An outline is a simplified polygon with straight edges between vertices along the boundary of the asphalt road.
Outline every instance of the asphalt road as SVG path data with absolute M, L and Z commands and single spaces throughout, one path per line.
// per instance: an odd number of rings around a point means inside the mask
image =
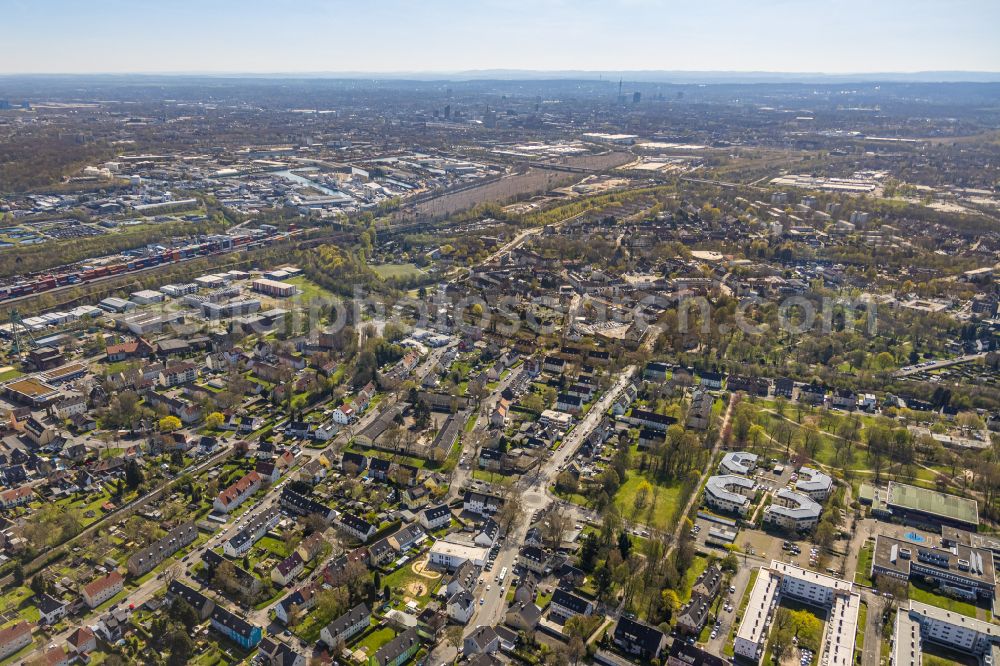
M 553 482 L 560 469 L 577 451 L 582 442 L 593 430 L 635 372 L 635 366 L 629 366 L 622 371 L 615 383 L 590 410 L 565 439 L 557 451 L 535 472 L 523 476 L 515 486 L 521 500 L 522 511 L 511 532 L 507 534 L 491 572 L 484 572 L 482 585 L 477 587 L 476 594 L 481 603 L 477 599 L 477 611 L 466 626 L 465 635 L 469 634 L 478 626 L 500 624 L 506 609 L 505 594 L 510 585 L 515 558 L 530 526 L 530 518 L 533 513 L 548 506 L 554 500 L 547 492 L 548 486 Z M 506 580 L 501 585 L 495 579 L 505 566 L 508 572 Z

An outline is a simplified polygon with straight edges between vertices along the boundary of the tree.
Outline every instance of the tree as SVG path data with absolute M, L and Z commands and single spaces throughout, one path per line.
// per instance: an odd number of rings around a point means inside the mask
M 503 486 L 501 493 L 503 504 L 497 514 L 497 521 L 502 530 L 506 533 L 510 531 L 517 523 L 520 519 L 522 514 L 522 502 L 521 495 L 509 486 Z
M 631 539 L 626 531 L 622 529 L 617 542 L 619 551 L 623 560 L 627 560 L 632 548 Z
M 211 430 L 218 430 L 225 422 L 225 418 L 223 414 L 219 412 L 212 412 L 205 418 L 205 427 Z
M 158 423 L 158 427 L 161 432 L 172 432 L 181 428 L 182 424 L 179 418 L 171 414 L 160 419 Z
M 580 566 L 583 571 L 588 572 L 592 571 L 600 549 L 600 545 L 598 537 L 594 532 L 590 532 L 584 537 L 580 552 Z
M 144 480 L 144 475 L 138 464 L 133 458 L 126 462 L 125 471 L 125 480 L 127 488 L 134 490 L 140 486 Z
M 556 506 L 549 510 L 542 519 L 540 527 L 543 539 L 550 548 L 557 550 L 562 543 L 562 539 L 572 523 L 572 519 L 562 506 Z
M 189 663 L 190 658 L 194 650 L 194 644 L 187 630 L 178 625 L 165 636 L 165 643 L 170 653 L 170 655 L 167 661 L 168 666 L 182 666 Z
M 457 648 L 462 646 L 463 642 L 463 634 L 464 630 L 462 626 L 453 625 L 448 627 L 445 631 L 445 637 L 448 643 Z
M 664 608 L 670 618 L 679 610 L 681 604 L 677 593 L 672 589 L 662 589 L 661 597 Z
M 303 521 L 305 529 L 307 535 L 315 533 L 324 533 L 328 527 L 325 519 L 319 512 L 307 515 Z
M 533 391 L 524 396 L 524 397 L 521 401 L 521 406 L 525 409 L 532 412 L 539 413 L 545 409 L 545 403 L 543 397 L 538 393 Z
M 33 577 L 30 582 L 30 588 L 35 595 L 41 595 L 45 593 L 46 589 L 46 582 L 42 575 L 39 574 Z
M 652 488 L 650 484 L 646 479 L 642 479 L 636 491 L 633 502 L 633 516 L 637 516 L 647 504 Z
M 168 616 L 182 624 L 189 633 L 195 626 L 199 624 L 200 620 L 196 611 L 188 602 L 178 597 L 173 600 L 168 609 Z
M 873 363 L 876 369 L 883 372 L 892 369 L 896 364 L 893 355 L 886 351 L 883 351 L 876 356 Z

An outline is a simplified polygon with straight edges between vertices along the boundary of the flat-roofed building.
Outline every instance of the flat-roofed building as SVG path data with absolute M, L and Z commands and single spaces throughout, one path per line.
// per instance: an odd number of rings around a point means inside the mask
M 466 562 L 470 562 L 476 566 L 484 566 L 489 548 L 470 544 L 465 544 L 442 540 L 438 540 L 431 547 L 429 551 L 429 559 L 430 563 L 450 571 L 455 570 Z
M 761 567 L 734 641 L 734 650 L 737 655 L 756 663 L 763 654 L 773 613 L 782 596 L 787 596 L 796 601 L 814 605 L 829 611 L 818 662 L 834 666 L 851 666 L 861 597 L 853 591 L 853 583 L 776 560 L 772 560 L 769 567 Z
M 872 512 L 876 517 L 887 518 L 897 518 L 911 524 L 934 526 L 949 526 L 976 532 L 979 522 L 977 501 L 945 493 L 894 482 L 890 482 L 886 490 L 877 490 L 873 502 Z
M 770 616 L 778 594 L 781 579 L 765 567 L 760 567 L 740 624 L 734 639 L 734 654 L 756 663 L 762 656 L 766 642 Z
M 888 576 L 905 581 L 912 579 L 933 580 L 944 593 L 972 600 L 980 597 L 993 600 L 995 594 L 996 582 L 993 554 L 987 550 L 973 547 L 964 543 L 951 543 L 950 547 L 936 547 L 925 544 L 918 544 L 878 534 L 873 553 L 870 576 Z
M 919 664 L 920 660 L 914 661 L 910 655 L 915 645 L 917 654 L 921 652 L 920 644 L 924 641 L 931 641 L 960 652 L 975 656 L 983 656 L 991 652 L 993 646 L 1000 643 L 1000 625 L 970 617 L 934 606 L 910 600 L 908 609 L 900 608 L 897 613 L 906 613 L 910 622 L 897 620 L 897 630 L 902 629 L 905 633 L 893 641 L 893 666 L 901 664 Z
M 297 288 L 293 285 L 266 278 L 252 280 L 251 286 L 252 290 L 267 295 L 277 297 L 288 297 L 293 295 L 297 292 Z

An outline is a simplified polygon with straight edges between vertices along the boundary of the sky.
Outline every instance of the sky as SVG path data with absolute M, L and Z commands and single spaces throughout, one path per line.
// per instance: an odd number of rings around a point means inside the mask
M 0 0 L 3 42 L 0 73 L 135 73 L 457 72 L 488 69 L 628 71 L 639 70 L 750 71 L 848 73 L 936 71 L 1000 71 L 1000 0 L 283 0 Z

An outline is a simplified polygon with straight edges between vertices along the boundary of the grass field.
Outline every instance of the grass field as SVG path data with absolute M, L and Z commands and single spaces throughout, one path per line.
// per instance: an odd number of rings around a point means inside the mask
M 635 498 L 644 478 L 654 487 L 654 492 L 648 493 L 647 506 L 637 513 L 635 519 L 639 522 L 648 524 L 659 529 L 665 529 L 671 525 L 676 515 L 678 508 L 682 501 L 682 487 L 679 481 L 668 485 L 661 482 L 656 482 L 630 469 L 627 473 L 627 479 L 618 490 L 613 500 L 623 516 L 632 517 L 635 513 Z M 655 490 L 657 486 L 659 490 L 657 494 Z
M 410 262 L 406 264 L 383 264 L 370 267 L 383 279 L 403 279 L 422 275 L 425 271 Z
M 423 606 L 430 600 L 432 592 L 441 582 L 441 578 L 428 578 L 420 575 L 412 570 L 412 561 L 409 561 L 398 570 L 384 577 L 382 581 L 383 586 L 388 586 L 393 592 L 394 597 L 398 595 L 402 602 L 407 596 Z M 422 594 L 417 594 L 415 588 L 418 584 L 423 589 Z
M 0 369 L 0 381 L 5 381 L 13 379 L 22 376 L 23 373 L 16 369 L 8 366 L 3 369 Z
M 867 619 L 867 604 L 862 601 L 860 605 L 857 621 L 856 637 L 855 641 L 856 649 L 859 653 L 863 650 L 865 630 Z
M 706 569 L 709 563 L 709 558 L 700 555 L 695 557 L 690 567 L 685 573 L 681 598 L 681 603 L 686 603 L 690 601 L 692 589 L 697 579 Z
M 970 617 L 976 618 L 976 606 L 968 602 L 951 598 L 938 594 L 926 586 L 916 584 L 911 581 L 909 585 L 909 598 L 916 601 L 941 608 Z
M 873 544 L 868 541 L 862 548 L 859 554 L 856 571 L 854 577 L 855 583 L 872 586 L 873 582 L 869 575 L 871 568 L 873 557 Z
M 365 636 L 355 645 L 351 649 L 365 649 L 366 654 L 370 657 L 374 656 L 378 649 L 390 641 L 395 637 L 395 632 L 390 627 L 385 627 L 375 630 Z
M 301 292 L 299 296 L 303 300 L 332 300 L 335 298 L 332 293 L 303 276 L 299 276 L 285 280 L 286 283 L 296 286 Z

